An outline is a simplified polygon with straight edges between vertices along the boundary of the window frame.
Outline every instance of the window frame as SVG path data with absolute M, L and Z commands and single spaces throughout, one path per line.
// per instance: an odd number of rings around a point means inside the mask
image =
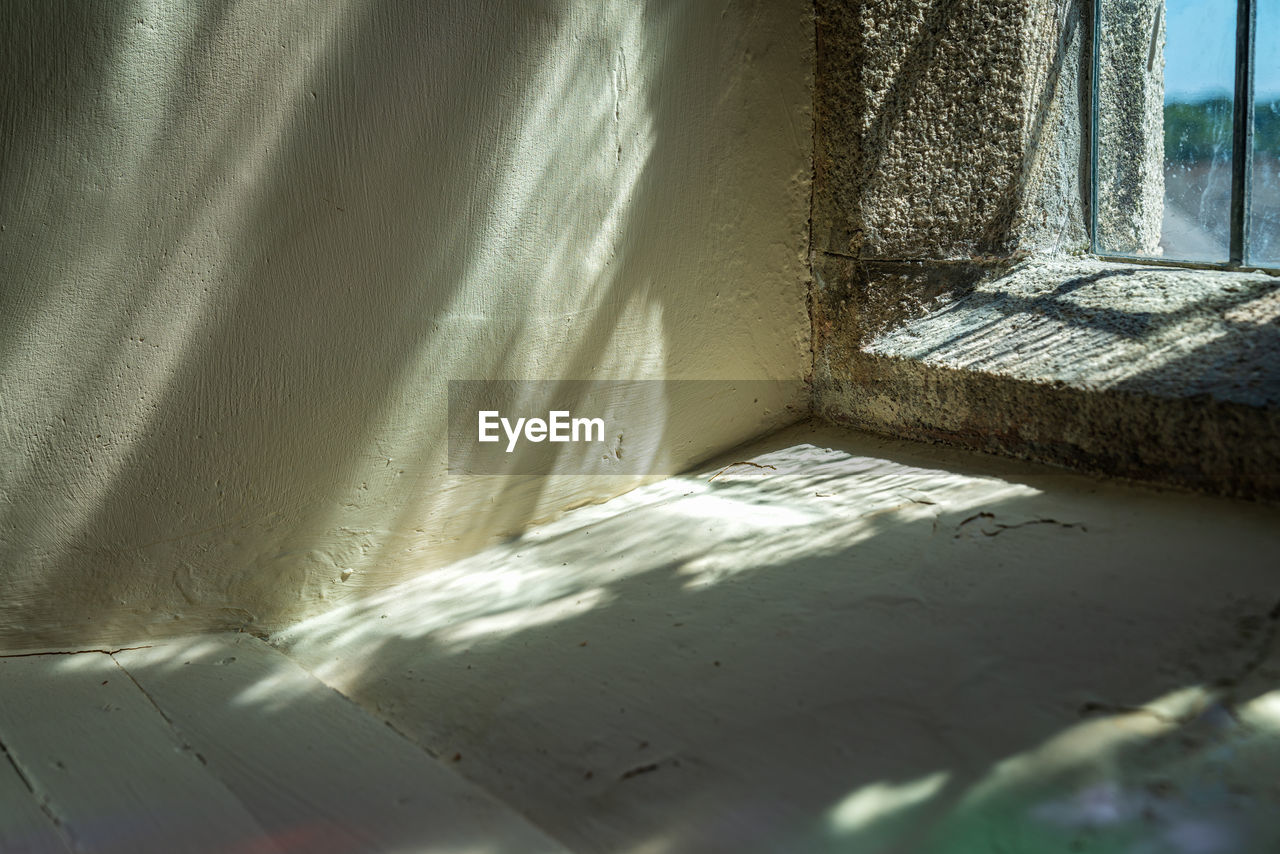
M 1257 0 L 1237 0 L 1234 89 L 1232 120 L 1232 180 L 1231 189 L 1229 255 L 1227 262 L 1188 261 L 1101 252 L 1098 241 L 1098 180 L 1101 55 L 1101 8 L 1104 0 L 1094 0 L 1091 4 L 1092 32 L 1091 64 L 1089 180 L 1090 199 L 1088 229 L 1091 255 L 1103 260 L 1185 268 L 1223 270 L 1258 270 L 1280 274 L 1280 269 L 1248 263 L 1254 118 L 1254 76 Z

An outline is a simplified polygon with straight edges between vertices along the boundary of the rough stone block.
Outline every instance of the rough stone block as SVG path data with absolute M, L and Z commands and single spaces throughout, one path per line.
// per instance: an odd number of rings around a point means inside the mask
M 1079 3 L 1042 0 L 818 0 L 814 235 L 815 249 L 862 258 L 901 259 L 1000 256 L 1038 248 L 1081 249 L 1087 241 L 1083 213 L 1088 185 L 1082 174 L 1082 99 L 1088 93 L 1086 22 Z

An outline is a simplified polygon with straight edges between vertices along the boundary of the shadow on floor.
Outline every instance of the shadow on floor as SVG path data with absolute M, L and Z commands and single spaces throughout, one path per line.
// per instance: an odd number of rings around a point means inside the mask
M 1280 669 L 1272 658 L 1277 628 L 1275 558 L 1280 549 L 1273 508 L 1136 489 L 990 459 L 801 428 L 741 453 L 742 464 L 654 484 L 599 507 L 583 508 L 506 544 L 295 628 L 277 639 L 294 658 L 577 851 L 680 852 L 745 851 L 1262 851 L 1280 841 L 1280 773 Z

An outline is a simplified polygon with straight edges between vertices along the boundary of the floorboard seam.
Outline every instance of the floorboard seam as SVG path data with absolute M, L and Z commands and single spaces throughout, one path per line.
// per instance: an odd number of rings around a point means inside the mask
M 264 640 L 264 644 L 282 655 L 325 688 L 333 692 L 342 699 L 373 720 L 380 721 L 409 747 L 422 753 L 432 762 L 438 764 L 448 773 L 465 781 L 502 808 L 523 821 L 557 844 L 563 846 L 566 852 L 572 851 L 568 843 L 528 812 L 505 798 L 496 790 L 473 779 L 450 766 L 438 751 L 402 730 L 380 711 L 365 705 L 322 679 L 310 668 L 298 661 L 280 646 Z
M 117 667 L 133 684 L 166 724 L 168 728 L 184 752 L 188 752 L 198 760 L 201 765 L 207 767 L 208 763 L 207 759 L 189 743 L 182 732 L 171 718 L 127 668 L 112 655 L 112 659 Z M 219 782 L 225 790 L 226 786 L 219 778 Z M 124 648 L 116 652 L 126 651 Z M 241 800 L 236 796 L 237 801 Z
M 75 842 L 74 838 L 51 806 L 47 799 L 40 794 L 4 741 L 0 738 L 0 750 L 34 800 L 35 804 L 51 823 L 56 833 L 69 851 L 78 852 L 82 850 Z

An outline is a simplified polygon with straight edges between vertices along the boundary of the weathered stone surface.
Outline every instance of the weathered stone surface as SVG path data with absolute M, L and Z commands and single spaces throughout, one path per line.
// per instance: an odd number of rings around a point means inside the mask
M 1047 248 L 1081 248 L 1086 242 L 1082 212 L 1088 186 L 1081 173 L 1082 99 L 1088 93 L 1085 28 L 1079 4 L 1041 0 L 820 0 L 818 7 L 814 235 L 815 249 L 869 259 L 971 258 Z
M 1144 481 L 1152 481 L 1231 496 L 1276 500 L 1280 495 L 1280 416 L 1275 409 L 1195 398 L 1159 398 L 1134 392 L 1093 393 L 1073 386 L 1031 383 L 1000 375 L 942 367 L 913 360 L 858 353 L 845 363 L 845 371 L 829 386 L 816 413 L 829 420 L 893 436 L 935 442 Z
M 995 267 L 972 262 L 864 261 L 843 256 L 823 254 L 815 257 L 813 317 L 816 332 L 815 339 L 821 346 L 863 346 L 906 321 L 926 315 L 941 299 L 969 290 L 979 281 L 992 275 Z
M 1164 201 L 1163 140 L 1164 62 L 1164 0 L 1108 0 L 1102 6 L 1102 17 L 1099 73 L 1098 220 L 1099 250 L 1106 252 L 1143 255 L 1159 254 Z
M 850 297 L 900 287 L 893 272 L 871 281 L 863 270 L 846 281 L 826 284 L 815 303 L 815 317 L 836 319 L 816 326 L 815 411 L 828 419 L 894 435 L 953 444 L 1111 474 L 1248 497 L 1280 498 L 1280 279 L 1268 275 L 1145 267 L 1078 260 L 1023 264 L 1006 275 L 976 283 L 959 297 L 933 296 L 931 312 L 909 319 L 887 302 Z M 844 305 L 853 304 L 861 322 L 842 327 Z M 823 269 L 829 281 L 840 268 L 829 264 Z

